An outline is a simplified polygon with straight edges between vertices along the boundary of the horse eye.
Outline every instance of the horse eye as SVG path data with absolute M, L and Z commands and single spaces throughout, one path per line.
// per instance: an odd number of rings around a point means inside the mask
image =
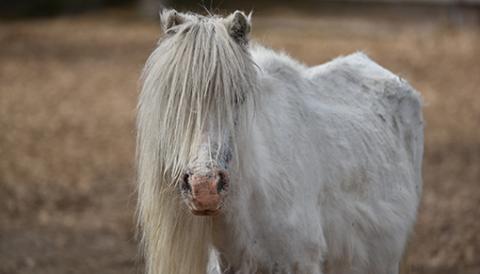
M 224 155 L 224 161 L 228 164 L 232 159 L 232 152 L 229 150 L 225 152 Z
M 173 29 L 169 29 L 166 31 L 166 35 L 172 36 L 172 35 L 176 34 L 176 31 Z

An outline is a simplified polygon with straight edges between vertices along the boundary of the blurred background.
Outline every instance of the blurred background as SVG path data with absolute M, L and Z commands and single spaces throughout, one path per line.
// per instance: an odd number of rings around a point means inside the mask
M 480 272 L 480 0 L 359 0 L 341 1 L 299 0 L 295 1 L 253 0 L 236 1 L 220 0 L 191 1 L 185 0 L 162 2 L 154 0 L 18 0 L 0 2 L 0 273 L 62 274 L 67 273 L 140 273 L 142 262 L 137 256 L 134 234 L 134 119 L 140 72 L 161 33 L 157 16 L 160 5 L 205 13 L 205 9 L 224 15 L 237 9 L 254 10 L 252 39 L 276 49 L 281 50 L 309 65 L 319 64 L 356 51 L 363 51 L 380 64 L 406 79 L 423 95 L 425 101 L 426 139 L 424 167 L 424 193 L 417 224 L 406 255 L 404 273 L 476 274 Z

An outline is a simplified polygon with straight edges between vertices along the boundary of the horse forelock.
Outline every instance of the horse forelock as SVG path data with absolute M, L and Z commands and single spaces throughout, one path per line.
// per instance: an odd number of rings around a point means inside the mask
M 230 37 L 221 18 L 215 17 L 202 17 L 175 27 L 174 31 L 162 38 L 156 49 L 149 58 L 143 74 L 143 84 L 139 107 L 139 149 L 143 148 L 142 140 L 156 138 L 156 144 L 149 146 L 150 153 L 156 153 L 160 175 L 169 177 L 174 183 L 199 144 L 203 130 L 207 122 L 215 124 L 216 133 L 220 140 L 225 132 L 234 133 L 235 115 L 238 111 L 237 104 L 245 98 L 252 99 L 250 95 L 255 89 L 255 68 L 245 45 L 239 44 Z

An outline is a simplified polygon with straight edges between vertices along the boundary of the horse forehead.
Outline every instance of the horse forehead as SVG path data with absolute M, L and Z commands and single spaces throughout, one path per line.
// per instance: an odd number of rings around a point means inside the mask
M 210 16 L 206 16 L 199 14 L 189 14 L 190 16 L 190 26 L 195 25 L 207 25 L 211 23 L 216 23 L 220 21 L 223 18 L 215 15 Z

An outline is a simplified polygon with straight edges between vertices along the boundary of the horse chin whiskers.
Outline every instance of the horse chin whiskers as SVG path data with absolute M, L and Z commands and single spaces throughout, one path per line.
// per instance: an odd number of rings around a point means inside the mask
M 220 214 L 220 210 L 205 210 L 201 211 L 190 209 L 192 210 L 190 210 L 193 215 L 200 216 L 218 216 Z
M 191 214 L 198 216 L 216 216 L 221 214 L 219 213 L 222 213 L 223 206 L 223 202 L 218 205 L 215 209 L 200 209 L 196 207 L 191 198 L 184 198 L 184 201 L 187 207 Z

